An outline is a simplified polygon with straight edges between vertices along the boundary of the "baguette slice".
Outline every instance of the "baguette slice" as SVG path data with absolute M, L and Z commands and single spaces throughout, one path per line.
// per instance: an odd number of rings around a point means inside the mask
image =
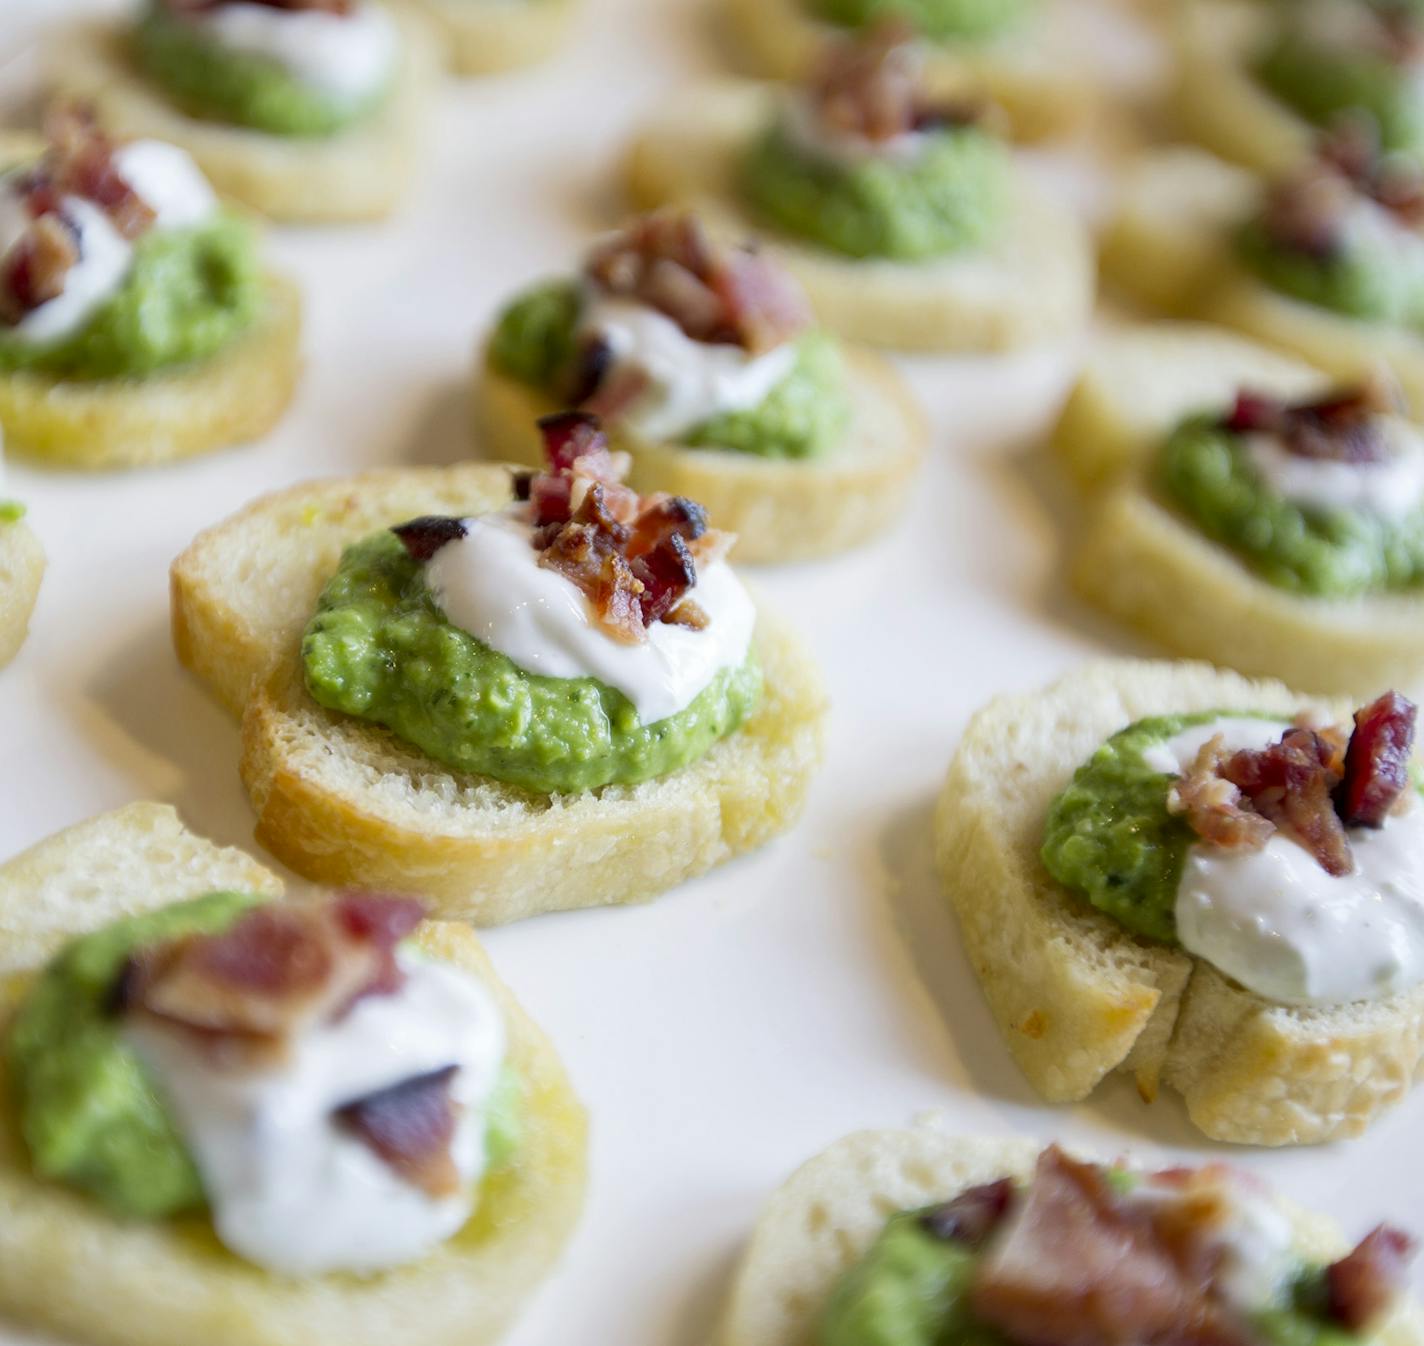
M 501 0 L 399 0 L 402 5 L 422 15 L 430 23 L 445 46 L 448 64 L 455 74 L 465 76 L 486 74 L 533 64 L 553 54 L 566 40 L 577 9 L 576 0 L 522 0 L 518 3 L 505 3 Z
M 826 700 L 820 679 L 801 645 L 763 616 L 755 642 L 765 675 L 764 699 L 753 717 L 694 764 L 656 780 L 579 795 L 539 796 L 482 777 L 452 773 L 376 726 L 320 709 L 303 688 L 297 656 L 302 631 L 344 546 L 382 527 L 427 513 L 472 514 L 509 500 L 508 468 L 474 463 L 445 469 L 404 469 L 300 486 L 266 497 L 201 535 L 172 567 L 173 629 L 178 654 L 243 721 L 242 775 L 258 814 L 257 839 L 304 876 L 335 884 L 356 881 L 423 893 L 439 905 L 440 914 L 493 925 L 540 912 L 644 900 L 764 841 L 787 827 L 799 812 L 821 755 Z
M 390 214 L 406 195 L 422 146 L 430 95 L 440 76 L 432 33 L 411 13 L 398 14 L 402 51 L 390 96 L 371 118 L 328 138 L 287 137 L 187 116 L 138 73 L 124 51 L 125 30 L 111 22 L 87 22 L 67 28 L 47 53 L 46 84 L 52 97 L 91 102 L 105 126 L 121 136 L 152 136 L 187 149 L 217 191 L 276 220 L 291 222 L 335 222 L 377 219 Z
M 1230 231 L 1248 216 L 1260 190 L 1244 171 L 1200 152 L 1175 148 L 1142 157 L 1124 180 L 1115 217 L 1108 230 L 1102 256 L 1105 280 L 1137 300 L 1176 314 L 1196 317 L 1238 330 L 1259 341 L 1295 355 L 1341 380 L 1357 380 L 1384 364 L 1393 372 L 1415 416 L 1424 415 L 1424 335 L 1403 327 L 1357 319 L 1286 296 L 1266 286 L 1235 261 Z
M 1095 284 L 1091 243 L 1082 223 L 1020 174 L 1016 176 L 1005 225 L 988 247 L 917 264 L 851 258 L 774 232 L 766 235 L 777 256 L 800 280 L 822 322 L 851 341 L 913 351 L 1000 351 L 1061 337 L 1084 327 L 1092 307 Z M 693 90 L 683 97 L 668 100 L 631 147 L 626 169 L 629 192 L 639 208 L 650 208 L 674 202 L 697 203 L 710 220 L 737 237 L 757 229 L 757 223 L 740 203 L 735 184 L 741 155 L 772 116 L 776 92 L 765 85 L 724 83 Z
M 867 1252 L 892 1213 L 945 1201 L 967 1188 L 1004 1177 L 1024 1179 L 1030 1176 L 1040 1147 L 1023 1138 L 963 1138 L 951 1134 L 940 1119 L 931 1117 L 905 1128 L 858 1132 L 843 1138 L 798 1169 L 770 1198 L 738 1263 L 719 1341 L 720 1346 L 814 1346 L 820 1314 L 839 1278 Z M 1283 1200 L 1279 1203 L 1292 1222 L 1295 1248 L 1302 1258 L 1318 1262 L 1342 1256 L 1348 1245 L 1330 1221 Z M 1402 1305 L 1390 1322 L 1372 1337 L 1372 1346 L 1421 1346 L 1424 1328 L 1413 1303 Z
M 0 669 L 12 661 L 19 651 L 27 635 L 29 622 L 36 604 L 46 565 L 45 553 L 37 537 L 24 520 L 0 522 Z
M 1292 714 L 1307 708 L 1348 719 L 1352 703 L 1308 700 L 1276 682 L 1257 682 L 1201 664 L 1119 660 L 1088 664 L 1040 693 L 998 697 L 973 718 L 955 756 L 936 813 L 936 854 L 940 873 L 989 1004 L 1012 1054 L 1034 1087 L 1050 1102 L 1077 1102 L 1117 1069 L 1133 1074 L 1145 1099 L 1154 1097 L 1159 1079 L 1182 1094 L 1191 1120 L 1212 1139 L 1258 1145 L 1308 1144 L 1356 1135 L 1405 1095 L 1424 1061 L 1424 985 L 1395 998 L 1323 1008 L 1286 1007 L 1248 993 L 1181 949 L 1142 940 L 1056 883 L 1038 856 L 1048 808 L 1079 766 L 1112 734 L 1145 716 L 1219 709 Z
M 1022 29 L 995 41 L 949 45 L 926 44 L 927 74 L 935 86 L 954 96 L 992 101 L 1004 109 L 1016 140 L 1034 141 L 1071 135 L 1094 124 L 1106 105 L 1097 43 L 1098 25 L 1084 21 L 1084 6 L 1063 0 L 1047 0 Z M 807 0 L 723 0 L 725 18 L 734 38 L 757 74 L 780 80 L 800 79 L 814 69 L 828 42 L 846 36 L 846 30 L 811 17 Z
M 1198 412 L 1229 411 L 1238 390 L 1245 388 L 1295 400 L 1325 392 L 1330 380 L 1317 369 L 1222 329 L 1203 324 L 1163 322 L 1125 325 L 1104 331 L 1094 342 L 1054 430 L 1051 448 L 1068 471 L 1085 489 L 1112 479 L 1127 469 L 1142 467 L 1172 430 L 1185 418 Z
M 630 485 L 644 494 L 660 490 L 702 503 L 715 526 L 738 533 L 735 556 L 742 563 L 801 561 L 849 549 L 890 528 L 902 510 L 923 455 L 928 429 L 921 411 L 896 371 L 870 352 L 845 352 L 853 419 L 840 444 L 822 457 L 810 460 L 776 460 L 741 452 L 658 443 L 613 433 L 619 447 L 631 451 Z M 537 417 L 559 409 L 552 400 L 535 389 L 495 370 L 481 353 L 476 372 L 474 399 L 477 439 L 488 456 L 538 467 L 544 460 L 542 440 L 534 426 Z
M 273 1276 L 221 1249 L 204 1218 L 156 1224 L 121 1223 L 78 1192 L 33 1178 L 10 1109 L 0 1109 L 0 1309 L 9 1319 L 100 1346 L 388 1346 L 394 1334 L 412 1346 L 475 1346 L 492 1341 L 554 1261 L 577 1216 L 583 1196 L 587 1123 L 551 1045 L 499 981 L 474 933 L 454 925 L 427 921 L 416 935 L 422 949 L 478 975 L 498 998 L 510 1032 L 510 1052 L 524 1086 L 522 1147 L 513 1167 L 489 1179 L 475 1216 L 460 1233 L 419 1261 L 369 1278 L 333 1275 L 294 1280 Z M 281 896 L 281 880 L 239 851 L 217 847 L 189 833 L 168 806 L 140 802 L 63 831 L 0 867 L 0 993 L 7 1018 L 27 977 L 70 938 L 123 917 L 221 888 Z

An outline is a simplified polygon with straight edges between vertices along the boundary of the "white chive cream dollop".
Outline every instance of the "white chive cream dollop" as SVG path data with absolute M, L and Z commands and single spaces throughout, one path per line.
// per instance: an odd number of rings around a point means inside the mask
M 68 194 L 60 203 L 63 216 L 78 238 L 78 259 L 65 275 L 61 293 L 27 313 L 18 323 L 5 329 L 6 336 L 39 345 L 59 341 L 79 331 L 99 307 L 121 288 L 132 265 L 134 245 L 122 236 L 99 206 L 81 197 Z M 217 209 L 216 197 L 204 176 L 186 152 L 162 141 L 140 140 L 120 146 L 113 154 L 114 167 L 131 189 L 155 212 L 153 230 L 176 230 L 199 225 Z M 0 178 L 0 258 L 24 237 L 32 221 L 21 188 L 23 169 Z
M 649 628 L 645 642 L 629 643 L 619 640 L 598 621 L 587 598 L 569 578 L 539 565 L 525 508 L 517 506 L 507 511 L 465 519 L 466 535 L 441 547 L 426 567 L 426 582 L 447 619 L 530 674 L 565 679 L 592 677 L 622 693 L 632 703 L 642 724 L 651 724 L 684 710 L 725 669 L 739 666 L 748 656 L 756 618 L 754 603 L 728 564 L 720 559 L 698 567 L 697 585 L 687 595 L 709 618 L 701 630 L 660 621 Z
M 1324 1005 L 1394 996 L 1424 981 L 1424 810 L 1411 787 L 1381 828 L 1352 827 L 1347 830 L 1355 864 L 1351 873 L 1335 877 L 1283 830 L 1277 830 L 1260 849 L 1223 849 L 1198 841 L 1188 848 L 1175 900 L 1177 931 L 1182 947 L 1268 1000 L 1297 1005 Z M 1183 775 L 1209 739 L 1221 734 L 1228 750 L 1261 749 L 1279 740 L 1287 726 L 1282 721 L 1228 716 L 1184 730 L 1144 751 L 1144 762 L 1164 774 Z
M 235 1069 L 205 1051 L 200 1038 L 151 1016 L 132 1016 L 123 1031 L 167 1105 L 200 1173 L 218 1236 L 225 1246 L 245 1259 L 281 1275 L 300 1277 L 339 1271 L 368 1274 L 413 1260 L 455 1233 L 470 1217 L 486 1161 L 487 1108 L 507 1051 L 505 1029 L 498 1006 L 480 982 L 457 968 L 401 950 L 396 957 L 407 979 L 396 993 L 366 996 L 339 1020 L 302 1031 L 285 1058 L 263 1068 Z M 437 1199 L 403 1178 L 366 1144 L 342 1128 L 333 1113 L 357 1099 L 454 1065 L 449 1094 L 456 1107 L 456 1128 L 450 1151 L 460 1182 L 458 1192 Z

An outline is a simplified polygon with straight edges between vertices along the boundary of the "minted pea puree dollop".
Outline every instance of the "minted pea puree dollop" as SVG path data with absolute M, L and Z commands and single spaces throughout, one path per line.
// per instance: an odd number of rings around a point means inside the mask
M 925 37 L 945 42 L 978 42 L 1012 32 L 1037 8 L 1038 0 L 804 0 L 808 7 L 821 18 L 850 27 L 868 27 L 890 17 L 906 20 Z

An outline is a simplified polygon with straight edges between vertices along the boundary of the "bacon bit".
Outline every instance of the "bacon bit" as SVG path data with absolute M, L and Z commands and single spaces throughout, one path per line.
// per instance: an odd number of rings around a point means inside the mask
M 1352 1252 L 1326 1268 L 1328 1316 L 1351 1332 L 1360 1332 L 1374 1325 L 1392 1306 L 1404 1289 L 1405 1271 L 1416 1250 L 1416 1243 L 1409 1235 L 1383 1224 L 1367 1234 Z
M 61 294 L 69 271 L 80 260 L 77 236 L 61 215 L 46 215 L 34 221 L 0 263 L 0 322 L 16 325 L 28 314 Z
M 838 43 L 828 51 L 808 90 L 813 110 L 832 134 L 857 138 L 881 145 L 918 130 L 974 124 L 979 118 L 979 110 L 969 105 L 925 103 L 922 86 L 923 60 L 912 28 L 904 19 L 889 18 L 859 39 Z
M 572 365 L 563 381 L 563 387 L 568 403 L 603 418 L 610 418 L 614 413 L 605 407 L 589 404 L 613 373 L 616 366 L 615 352 L 611 344 L 601 335 L 591 333 L 581 343 L 575 354 Z M 629 402 L 636 399 L 630 396 Z
M 265 7 L 294 12 L 314 12 L 345 16 L 352 12 L 354 0 L 245 0 Z M 244 0 L 164 0 L 168 10 L 178 14 L 205 13 L 220 9 L 230 4 L 244 2 Z
M 811 322 L 811 311 L 798 287 L 777 267 L 749 246 L 730 248 L 715 246 L 694 213 L 686 211 L 662 211 L 639 218 L 591 252 L 585 267 L 586 276 L 605 293 L 657 309 L 678 324 L 690 339 L 715 344 L 739 345 L 754 355 L 766 352 L 791 339 Z
M 1417 709 L 1413 701 L 1391 690 L 1354 714 L 1354 727 L 1344 759 L 1343 776 L 1335 795 L 1335 806 L 1345 826 L 1380 828 L 1407 788 Z
M 642 398 L 652 385 L 651 377 L 645 370 L 634 365 L 622 366 L 610 365 L 604 369 L 599 382 L 589 393 L 577 400 L 582 411 L 608 421 L 620 419 Z
M 1306 458 L 1359 464 L 1382 461 L 1386 451 L 1376 417 L 1397 410 L 1397 399 L 1384 375 L 1314 402 L 1291 405 L 1268 395 L 1245 390 L 1239 392 L 1231 412 L 1223 419 L 1222 428 L 1237 434 L 1258 433 L 1273 435 L 1289 453 Z
M 443 516 L 423 516 L 391 529 L 414 560 L 421 563 L 427 562 L 443 547 L 466 536 L 468 528 L 462 519 Z
M 373 1093 L 334 1110 L 335 1121 L 358 1138 L 401 1177 L 436 1200 L 459 1191 L 460 1177 L 451 1152 L 458 1110 L 449 1089 L 459 1067 L 452 1065 Z
M 1169 788 L 1167 807 L 1170 814 L 1183 817 L 1197 835 L 1214 846 L 1225 849 L 1260 849 L 1276 829 L 1273 823 L 1247 806 L 1243 807 L 1243 797 L 1239 788 L 1220 774 L 1226 757 L 1223 735 L 1217 735 L 1202 747 L 1189 770 Z
M 710 617 L 702 607 L 690 598 L 685 598 L 661 619 L 668 624 L 681 626 L 693 630 L 704 630 L 710 625 Z
M 643 587 L 614 536 L 590 523 L 569 522 L 550 539 L 539 557 L 539 564 L 564 576 L 585 594 L 608 634 L 628 644 L 639 644 L 647 637 L 641 602 Z
M 1008 1212 L 1016 1194 L 1013 1181 L 1007 1178 L 967 1189 L 951 1200 L 931 1208 L 922 1213 L 919 1220 L 921 1227 L 936 1239 L 961 1243 L 973 1249 L 980 1248 L 996 1230 Z
M 69 195 L 80 196 L 100 207 L 123 237 L 132 241 L 151 227 L 157 217 L 153 209 L 137 194 L 119 172 L 113 157 L 118 144 L 99 129 L 93 109 L 87 105 L 71 103 L 61 105 L 47 117 L 45 129 L 49 144 L 45 156 L 27 178 L 28 202 L 32 216 L 56 209 L 60 198 Z

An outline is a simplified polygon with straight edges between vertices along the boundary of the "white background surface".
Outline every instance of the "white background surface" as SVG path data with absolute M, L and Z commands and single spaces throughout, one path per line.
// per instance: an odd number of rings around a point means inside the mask
M 982 1001 L 929 868 L 931 803 L 965 719 L 995 692 L 1037 686 L 1090 654 L 1134 650 L 1062 594 L 1055 489 L 1025 450 L 1050 421 L 1074 352 L 1061 350 L 1014 361 L 907 361 L 934 423 L 934 448 L 913 508 L 894 537 L 837 561 L 758 574 L 759 582 L 806 634 L 823 662 L 835 702 L 827 763 L 799 828 L 767 849 L 642 908 L 547 917 L 488 935 L 495 962 L 560 1049 L 592 1116 L 591 1191 L 583 1222 L 562 1263 L 508 1339 L 509 1346 L 618 1342 L 622 1346 L 700 1346 L 707 1341 L 734 1255 L 770 1191 L 790 1170 L 845 1132 L 943 1108 L 962 1131 L 1073 1138 L 1148 1155 L 1226 1153 L 1360 1233 L 1386 1214 L 1424 1231 L 1424 1090 L 1357 1142 L 1292 1152 L 1224 1150 L 1199 1138 L 1170 1094 L 1146 1108 L 1123 1080 L 1076 1109 L 1041 1107 L 1010 1061 Z M 628 130 L 692 75 L 718 68 L 698 0 L 590 0 L 578 43 L 545 68 L 451 88 L 430 131 L 428 170 L 402 216 L 385 226 L 273 232 L 272 254 L 306 289 L 308 371 L 292 413 L 267 441 L 164 470 L 76 476 L 11 465 L 10 492 L 27 501 L 51 559 L 28 646 L 0 679 L 0 854 L 7 855 L 68 824 L 139 797 L 170 800 L 202 834 L 250 848 L 252 817 L 236 775 L 237 727 L 176 664 L 167 639 L 167 565 L 197 531 L 263 491 L 305 478 L 388 464 L 453 462 L 469 453 L 464 387 L 475 339 L 500 301 L 529 279 L 568 268 L 588 235 L 619 217 L 613 169 Z M 58 3 L 0 0 L 0 55 L 17 53 Z M 0 68 L 0 93 L 16 94 L 29 66 L 24 56 Z

